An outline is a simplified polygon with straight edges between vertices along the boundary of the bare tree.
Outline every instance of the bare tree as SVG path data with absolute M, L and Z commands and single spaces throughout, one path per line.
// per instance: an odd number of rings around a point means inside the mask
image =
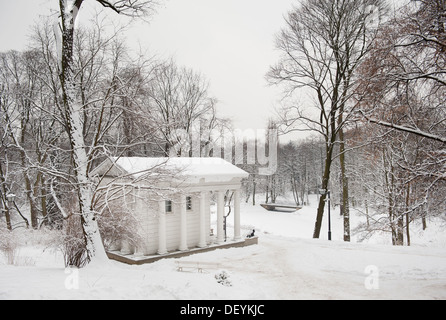
M 68 134 L 72 152 L 72 159 L 78 191 L 78 200 L 82 223 L 83 233 L 85 238 L 88 261 L 95 259 L 99 260 L 105 260 L 107 259 L 99 231 L 95 213 L 92 207 L 93 187 L 88 174 L 91 163 L 91 159 L 86 141 L 84 135 L 83 113 L 84 105 L 82 105 L 79 95 L 79 84 L 76 80 L 74 70 L 74 43 L 75 29 L 78 13 L 85 1 L 83 0 L 60 0 L 59 4 L 60 16 L 61 20 L 60 27 L 61 36 L 60 47 L 60 57 L 59 72 L 63 101 L 63 117 L 66 130 Z M 102 5 L 118 13 L 134 17 L 147 15 L 154 9 L 154 1 L 122 0 L 109 1 L 101 0 L 95 0 Z
M 212 125 L 216 118 L 216 111 L 215 109 L 216 99 L 209 96 L 208 91 L 208 82 L 199 74 L 190 69 L 177 66 L 175 62 L 171 60 L 160 63 L 153 70 L 154 76 L 147 90 L 148 102 L 146 106 L 147 112 L 151 117 L 148 121 L 156 128 L 158 135 L 158 144 L 161 151 L 164 156 L 168 156 L 172 153 L 179 153 L 184 152 L 189 153 L 189 150 L 181 150 L 186 139 L 188 147 L 194 130 L 201 130 Z
M 410 241 L 409 223 L 417 218 L 421 218 L 424 228 L 426 228 L 426 216 L 442 212 L 445 204 L 437 199 L 444 198 L 444 165 L 446 161 L 443 148 L 446 142 L 445 77 L 446 73 L 445 18 L 446 7 L 444 1 L 429 0 L 427 1 L 413 1 L 404 6 L 397 15 L 380 28 L 378 35 L 374 41 L 371 53 L 362 63 L 358 70 L 361 78 L 360 85 L 356 88 L 358 101 L 357 113 L 361 119 L 378 127 L 372 130 L 369 124 L 362 124 L 369 129 L 369 136 L 376 141 L 382 141 L 383 146 L 377 149 L 387 179 L 380 185 L 388 187 L 387 200 L 381 208 L 386 208 L 389 217 L 387 223 L 392 232 L 393 244 L 403 245 L 404 228 L 408 244 Z
M 4 110 L 8 110 L 9 99 L 7 91 L 4 84 L 0 84 L 0 124 L 1 122 L 0 131 L 0 156 L 0 189 L 1 211 L 5 218 L 6 226 L 8 230 L 12 230 L 10 207 L 8 202 L 7 197 L 9 190 L 9 183 L 8 174 L 9 164 L 7 150 L 9 146 L 9 136 L 7 128 L 7 124 L 4 114 L 3 116 Z
M 402 8 L 401 13 L 381 28 L 380 32 L 373 45 L 373 53 L 361 66 L 362 83 L 360 87 L 361 92 L 360 97 L 361 108 L 357 112 L 369 122 L 391 129 L 409 133 L 441 143 L 446 143 L 446 137 L 444 133 L 445 112 L 444 107 L 444 96 L 446 85 L 446 38 L 445 25 L 446 5 L 444 1 L 430 0 L 428 1 L 414 1 Z M 391 111 L 397 111 L 405 104 L 408 112 L 404 117 L 388 117 L 389 112 L 382 112 L 384 107 Z M 430 121 L 421 121 L 419 110 L 422 111 L 431 108 Z
M 35 230 L 38 226 L 38 220 L 39 210 L 46 215 L 45 206 L 39 208 L 38 200 L 42 185 L 42 173 L 37 166 L 31 166 L 30 162 L 41 163 L 45 161 L 42 157 L 45 150 L 33 152 L 40 149 L 47 135 L 41 129 L 43 119 L 33 111 L 35 100 L 45 101 L 45 97 L 42 93 L 42 82 L 35 70 L 41 68 L 41 56 L 39 52 L 31 51 L 19 52 L 11 51 L 1 55 L 0 66 L 1 71 L 0 78 L 3 89 L 3 100 L 0 106 L 4 122 L 4 132 L 9 138 L 10 143 L 5 148 L 5 159 L 14 159 L 14 170 L 21 175 L 14 175 L 18 181 L 23 181 L 23 188 L 30 213 L 31 225 Z
M 281 111 L 283 123 L 289 130 L 308 130 L 318 132 L 324 137 L 326 145 L 325 165 L 321 188 L 329 190 L 330 171 L 335 151 L 335 145 L 339 143 L 342 163 L 345 151 L 343 130 L 351 118 L 352 105 L 351 101 L 352 89 L 356 84 L 354 73 L 360 63 L 369 51 L 371 42 L 375 35 L 376 28 L 385 13 L 385 2 L 381 0 L 366 0 L 356 1 L 350 0 L 326 1 L 306 0 L 288 14 L 285 27 L 277 38 L 277 46 L 283 53 L 281 61 L 268 72 L 268 80 L 274 84 L 286 84 L 286 94 L 291 96 L 301 89 L 306 89 L 315 99 L 315 112 L 308 112 L 301 107 L 287 106 Z M 345 222 L 344 239 L 349 240 L 349 225 L 347 179 L 344 174 L 343 181 L 344 197 L 343 201 Z M 325 205 L 326 195 L 321 195 L 313 235 L 314 239 L 319 237 Z

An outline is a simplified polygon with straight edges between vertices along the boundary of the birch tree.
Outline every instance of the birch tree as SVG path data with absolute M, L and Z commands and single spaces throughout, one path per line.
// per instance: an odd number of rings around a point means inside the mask
M 347 0 L 327 1 L 305 0 L 286 17 L 286 26 L 277 37 L 276 46 L 283 53 L 279 63 L 271 68 L 268 78 L 271 83 L 284 85 L 287 96 L 295 96 L 300 89 L 303 94 L 309 93 L 314 99 L 314 112 L 300 106 L 286 105 L 281 112 L 284 125 L 290 130 L 308 130 L 317 132 L 324 137 L 326 146 L 324 171 L 321 188 L 328 191 L 330 184 L 330 173 L 336 145 L 340 144 L 341 161 L 343 160 L 345 149 L 343 131 L 352 116 L 351 94 L 356 83 L 354 72 L 369 51 L 376 29 L 385 13 L 385 0 L 363 0 L 359 1 Z M 344 238 L 347 242 L 350 236 L 348 207 L 347 178 L 343 175 L 344 200 Z M 319 238 L 327 195 L 321 195 L 318 208 L 313 237 Z
M 63 117 L 66 130 L 68 134 L 72 152 L 72 162 L 77 184 L 78 202 L 87 254 L 87 261 L 91 262 L 92 260 L 103 261 L 107 259 L 99 231 L 96 215 L 92 207 L 93 187 L 92 182 L 89 177 L 90 164 L 88 150 L 83 131 L 83 107 L 79 95 L 79 85 L 76 81 L 73 66 L 73 46 L 77 20 L 79 16 L 79 11 L 86 0 L 59 0 L 60 18 L 60 28 L 61 40 L 59 46 L 59 76 L 62 90 L 63 112 Z M 146 16 L 154 11 L 154 1 L 122 0 L 95 0 L 105 8 L 112 10 L 120 14 L 133 17 Z

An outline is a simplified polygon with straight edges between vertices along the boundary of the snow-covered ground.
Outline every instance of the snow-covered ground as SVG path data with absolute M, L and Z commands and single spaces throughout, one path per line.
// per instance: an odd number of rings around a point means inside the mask
M 378 235 L 363 243 L 343 243 L 342 238 L 342 221 L 335 210 L 332 215 L 333 242 L 327 240 L 327 226 L 323 225 L 322 239 L 316 240 L 311 239 L 314 223 L 316 200 L 311 206 L 295 213 L 269 212 L 260 207 L 244 204 L 242 208 L 242 225 L 246 234 L 253 227 L 259 237 L 259 245 L 243 248 L 223 249 L 182 258 L 181 260 L 200 261 L 218 261 L 229 276 L 228 281 L 231 285 L 225 286 L 217 282 L 215 275 L 220 274 L 221 270 L 177 272 L 175 259 L 168 259 L 141 266 L 130 266 L 111 261 L 108 266 L 99 268 L 91 266 L 81 270 L 65 269 L 60 254 L 51 250 L 44 250 L 44 245 L 25 246 L 19 250 L 18 266 L 7 265 L 4 257 L 0 253 L 0 299 L 190 299 L 197 300 L 220 299 L 224 300 L 303 299 L 446 299 L 446 234 L 440 222 L 431 221 L 426 232 L 417 231 L 413 225 L 412 247 L 392 247 L 388 235 Z M 353 215 L 352 224 L 357 223 L 359 218 Z M 232 226 L 228 218 L 228 229 Z

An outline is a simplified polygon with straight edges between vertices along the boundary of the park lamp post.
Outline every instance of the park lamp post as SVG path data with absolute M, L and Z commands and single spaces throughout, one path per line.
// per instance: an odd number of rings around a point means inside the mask
M 12 193 L 10 193 L 6 195 L 6 198 L 9 204 L 9 205 L 13 205 L 15 201 L 16 195 Z
M 327 199 L 328 211 L 328 240 L 330 241 L 332 240 L 331 227 L 331 216 L 330 199 L 330 190 L 323 189 L 319 189 L 319 194 L 322 195 L 327 195 Z

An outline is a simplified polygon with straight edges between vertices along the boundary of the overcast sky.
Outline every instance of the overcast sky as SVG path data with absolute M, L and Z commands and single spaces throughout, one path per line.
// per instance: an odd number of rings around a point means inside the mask
M 219 100 L 218 111 L 220 115 L 232 118 L 236 128 L 245 129 L 265 129 L 268 118 L 274 115 L 273 108 L 277 105 L 276 101 L 280 98 L 279 89 L 268 87 L 264 77 L 269 67 L 277 61 L 278 53 L 274 48 L 274 36 L 284 24 L 284 16 L 298 0 L 165 0 L 149 23 L 134 23 L 127 36 L 130 45 L 136 48 L 140 45 L 151 53 L 166 58 L 173 57 L 178 64 L 189 67 L 199 72 L 209 80 L 211 93 Z M 12 49 L 21 50 L 26 47 L 30 26 L 34 24 L 39 15 L 48 15 L 52 9 L 57 9 L 58 0 L 0 0 L 0 52 Z M 86 0 L 84 10 L 94 5 L 93 0 Z

